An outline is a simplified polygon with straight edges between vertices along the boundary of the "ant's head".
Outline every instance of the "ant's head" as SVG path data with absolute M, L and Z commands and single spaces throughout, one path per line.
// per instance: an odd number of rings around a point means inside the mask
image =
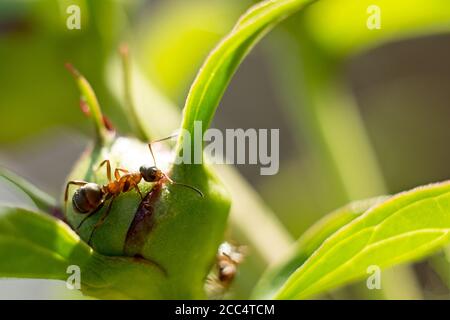
M 144 166 L 146 165 L 139 167 L 139 171 L 146 182 L 154 182 L 158 181 L 164 177 L 164 173 L 155 166 Z
M 171 184 L 175 185 L 179 185 L 190 189 L 194 191 L 199 194 L 199 196 L 203 198 L 204 196 L 202 192 L 198 189 L 195 187 L 181 183 L 172 181 L 172 180 L 159 169 L 155 166 L 142 166 L 138 169 L 141 174 L 143 179 L 148 182 L 155 182 L 159 181 L 164 178 L 168 180 Z
M 84 214 L 90 213 L 97 209 L 103 201 L 104 194 L 102 188 L 98 184 L 92 183 L 88 183 L 75 191 L 72 198 L 72 204 L 74 209 L 78 212 Z

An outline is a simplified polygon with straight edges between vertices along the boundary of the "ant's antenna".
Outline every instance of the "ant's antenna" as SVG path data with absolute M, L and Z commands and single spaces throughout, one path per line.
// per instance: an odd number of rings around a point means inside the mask
M 166 175 L 164 174 L 166 178 L 171 184 L 176 185 L 183 186 L 192 190 L 198 193 L 200 197 L 204 198 L 204 193 L 203 195 L 202 191 L 195 187 L 190 185 L 178 182 L 173 181 L 173 180 Z
M 174 134 L 173 134 L 164 138 L 152 141 L 152 143 L 155 143 L 160 142 L 174 138 L 178 136 L 180 134 L 176 133 Z
M 83 218 L 76 228 L 75 230 L 78 231 L 84 223 L 91 215 L 88 214 L 87 216 Z
M 168 177 L 165 173 L 163 173 L 165 177 L 170 183 L 174 185 L 178 185 L 183 186 L 192 190 L 198 193 L 200 197 L 204 198 L 204 194 L 197 188 L 193 186 L 178 182 L 173 181 L 172 179 Z M 153 143 L 149 143 L 148 146 L 153 159 L 153 161 L 155 165 L 155 167 L 157 167 L 155 158 L 151 145 Z M 177 135 L 173 135 L 166 138 L 155 141 L 152 142 L 157 142 L 165 140 L 176 136 Z
M 152 156 L 155 167 L 157 167 L 156 162 L 156 161 L 151 145 L 153 143 L 148 143 L 148 145 L 151 155 Z
M 197 188 L 193 186 L 182 183 L 171 181 L 173 180 L 170 180 L 173 185 L 176 185 L 183 186 L 192 190 L 196 192 L 197 192 L 200 197 L 204 198 L 204 194 Z
M 164 138 L 152 141 L 153 142 L 148 143 L 148 146 L 153 159 L 154 164 L 157 168 L 157 166 L 154 154 L 151 145 L 154 143 L 156 143 L 171 139 L 178 136 L 178 133 L 174 133 L 176 134 L 173 134 Z

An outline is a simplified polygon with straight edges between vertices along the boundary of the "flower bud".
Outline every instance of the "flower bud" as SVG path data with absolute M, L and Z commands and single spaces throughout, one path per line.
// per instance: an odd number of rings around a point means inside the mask
M 139 178 L 140 166 L 155 166 L 147 145 L 133 138 L 118 137 L 106 142 L 104 146 L 96 145 L 85 152 L 69 176 L 68 181 L 83 181 L 97 184 L 103 191 L 103 197 L 96 209 L 91 212 L 83 213 L 73 205 L 73 201 L 83 201 L 77 198 L 73 199 L 76 190 L 84 187 L 79 185 L 70 185 L 65 207 L 65 218 L 75 231 L 98 252 L 105 255 L 134 257 L 158 266 L 162 280 L 155 281 L 155 285 L 161 286 L 159 298 L 202 298 L 204 281 L 214 261 L 216 251 L 222 239 L 230 206 L 229 196 L 221 183 L 207 165 L 177 165 L 170 168 L 171 153 L 164 149 L 161 143 L 153 145 L 157 167 L 170 178 L 151 183 L 141 179 L 137 185 L 139 192 L 132 185 L 132 180 L 121 184 L 113 181 L 126 180 L 131 176 Z M 99 166 L 105 160 L 109 160 L 111 167 L 111 182 L 107 176 L 107 165 Z M 192 189 L 181 184 L 191 186 L 201 191 L 203 197 Z M 116 168 L 121 169 L 115 177 Z M 91 199 L 97 199 L 94 195 Z

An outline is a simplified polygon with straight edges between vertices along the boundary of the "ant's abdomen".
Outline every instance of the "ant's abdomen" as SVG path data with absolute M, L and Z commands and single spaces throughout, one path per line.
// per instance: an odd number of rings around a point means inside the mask
M 90 213 L 97 209 L 102 202 L 103 198 L 103 194 L 100 189 L 98 185 L 92 183 L 88 183 L 88 184 L 76 190 L 72 198 L 72 204 L 74 209 L 78 212 L 84 214 Z

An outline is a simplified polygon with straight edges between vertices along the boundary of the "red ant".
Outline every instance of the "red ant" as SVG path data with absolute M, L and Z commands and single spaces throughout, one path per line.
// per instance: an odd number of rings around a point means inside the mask
M 99 166 L 97 170 L 106 164 L 108 183 L 104 185 L 78 180 L 73 180 L 68 182 L 65 189 L 65 205 L 67 205 L 69 185 L 73 185 L 82 186 L 73 193 L 72 202 L 73 207 L 76 212 L 87 215 L 80 223 L 77 228 L 78 230 L 86 219 L 90 217 L 107 200 L 112 198 L 107 208 L 101 217 L 95 225 L 88 242 L 89 244 L 92 237 L 97 228 L 102 225 L 110 211 L 114 198 L 121 194 L 129 191 L 135 189 L 142 199 L 144 199 L 139 189 L 138 185 L 142 179 L 147 182 L 155 182 L 161 184 L 168 182 L 175 185 L 180 185 L 188 188 L 198 193 L 200 197 L 204 197 L 203 193 L 198 189 L 192 186 L 171 180 L 166 174 L 156 167 L 156 162 L 151 145 L 152 144 L 148 144 L 155 166 L 148 166 L 144 165 L 139 168 L 139 172 L 130 172 L 126 169 L 118 168 L 114 169 L 114 174 L 115 180 L 112 180 L 111 173 L 111 166 L 109 160 L 104 160 Z M 124 175 L 120 175 L 121 171 Z
M 219 246 L 216 258 L 216 271 L 208 277 L 206 283 L 207 289 L 213 297 L 221 297 L 229 289 L 238 272 L 238 266 L 242 263 L 247 252 L 247 246 L 237 246 L 228 242 L 224 242 Z

